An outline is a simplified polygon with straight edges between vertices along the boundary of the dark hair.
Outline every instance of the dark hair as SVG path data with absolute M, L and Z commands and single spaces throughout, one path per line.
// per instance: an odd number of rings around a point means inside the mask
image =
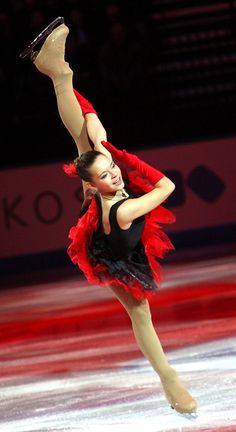
M 76 168 L 77 173 L 83 181 L 91 181 L 92 179 L 91 173 L 90 173 L 89 169 L 93 164 L 99 155 L 104 155 L 100 151 L 93 150 L 83 153 L 74 160 L 74 164 Z

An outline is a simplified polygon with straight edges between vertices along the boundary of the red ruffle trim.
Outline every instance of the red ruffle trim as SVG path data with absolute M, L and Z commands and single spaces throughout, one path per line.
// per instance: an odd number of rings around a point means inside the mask
M 168 252 L 175 249 L 175 248 L 167 234 L 163 230 L 160 224 L 170 224 L 175 222 L 176 220 L 175 214 L 161 205 L 160 205 L 149 213 L 145 215 L 145 226 L 141 238 L 150 267 L 155 281 L 159 284 L 162 279 L 162 275 L 160 263 L 159 263 L 156 258 L 163 259 Z M 134 170 L 127 173 L 130 182 L 129 187 L 136 193 L 150 192 L 153 188 L 153 185 L 145 178 L 141 176 L 139 172 Z
M 71 243 L 67 250 L 71 260 L 74 264 L 78 265 L 81 270 L 84 274 L 89 283 L 104 286 L 112 285 L 119 286 L 132 293 L 133 296 L 138 299 L 145 298 L 150 298 L 157 292 L 142 291 L 140 284 L 134 278 L 132 286 L 127 287 L 123 282 L 111 276 L 109 272 L 109 268 L 102 264 L 98 264 L 93 267 L 90 262 L 88 253 L 93 234 L 97 230 L 99 217 L 98 207 L 94 196 L 86 213 L 78 220 L 77 225 L 70 228 L 69 236 Z M 175 248 L 169 238 L 161 228 L 160 224 L 167 224 L 175 222 L 176 219 L 173 213 L 160 205 L 145 216 L 145 226 L 141 238 L 148 261 L 155 281 L 159 283 L 162 279 L 161 267 L 157 259 L 163 258 L 168 251 Z M 133 192 L 148 192 L 154 188 L 147 180 L 140 177 L 140 173 L 132 171 L 128 173 L 130 183 L 129 186 Z M 102 281 L 99 277 L 99 273 L 103 274 Z
M 126 284 L 110 275 L 109 270 L 104 264 L 97 264 L 96 266 L 92 266 L 88 256 L 88 252 L 92 238 L 93 233 L 97 230 L 98 220 L 99 216 L 98 213 L 98 209 L 95 197 L 93 197 L 86 213 L 78 220 L 77 225 L 72 227 L 69 232 L 69 237 L 72 241 L 67 250 L 69 256 L 72 262 L 80 268 L 89 283 L 93 284 L 97 284 L 101 286 L 119 286 L 132 293 L 135 298 L 140 299 L 144 297 L 139 283 L 138 284 L 134 278 L 132 286 L 127 287 Z M 147 293 L 145 297 L 150 298 L 153 294 Z M 103 276 L 103 281 L 98 277 L 100 272 Z
M 94 270 L 88 258 L 88 254 L 87 252 L 91 242 L 93 232 L 97 230 L 98 222 L 98 210 L 96 202 L 94 197 L 93 197 L 90 204 L 88 209 L 85 214 L 81 217 L 79 219 L 76 226 L 74 226 L 70 229 L 68 237 L 71 239 L 71 243 L 68 248 L 67 251 L 70 258 L 73 263 L 78 265 L 82 271 L 89 282 L 94 283 L 99 283 L 99 279 L 94 275 Z

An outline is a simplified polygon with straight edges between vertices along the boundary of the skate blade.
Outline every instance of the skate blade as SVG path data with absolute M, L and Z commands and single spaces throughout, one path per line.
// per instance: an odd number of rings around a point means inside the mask
M 64 23 L 64 17 L 58 17 L 48 25 L 42 32 L 38 34 L 34 40 L 22 51 L 19 55 L 20 58 L 24 58 L 33 52 L 33 48 L 40 43 L 40 41 L 45 40 L 48 35 L 52 32 L 52 30 L 59 25 Z

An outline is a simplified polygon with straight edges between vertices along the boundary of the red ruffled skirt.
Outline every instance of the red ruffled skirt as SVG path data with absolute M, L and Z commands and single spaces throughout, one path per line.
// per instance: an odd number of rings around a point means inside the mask
M 101 210 L 99 200 L 95 195 L 91 201 L 87 210 L 79 219 L 76 226 L 72 227 L 69 233 L 69 237 L 71 242 L 68 248 L 68 253 L 73 263 L 78 265 L 89 283 L 104 286 L 119 286 L 129 292 L 137 299 L 150 298 L 156 293 L 162 279 L 162 273 L 160 261 L 170 249 L 175 249 L 170 239 L 164 231 L 161 225 L 175 222 L 175 216 L 172 212 L 161 205 L 156 208 L 145 216 L 145 223 L 142 235 L 135 248 L 130 254 L 118 259 L 113 256 L 112 251 L 103 232 L 101 221 Z M 133 172 L 128 173 L 130 191 L 137 194 L 150 191 L 153 187 Z

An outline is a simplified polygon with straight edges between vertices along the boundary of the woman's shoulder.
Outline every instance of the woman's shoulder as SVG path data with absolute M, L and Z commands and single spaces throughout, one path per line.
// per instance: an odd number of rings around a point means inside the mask
M 84 215 L 85 215 L 88 210 L 89 210 L 91 204 L 95 199 L 97 210 L 98 208 L 99 214 L 101 211 L 101 200 L 98 193 L 97 194 L 96 192 L 91 194 L 85 198 L 79 211 L 79 218 L 80 218 Z

